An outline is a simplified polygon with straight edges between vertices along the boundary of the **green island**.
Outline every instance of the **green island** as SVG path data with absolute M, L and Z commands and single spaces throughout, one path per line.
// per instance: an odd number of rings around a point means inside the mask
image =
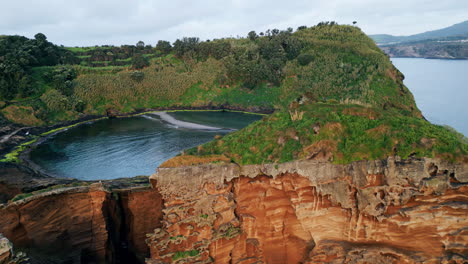
M 33 39 L 17 36 L 0 36 L 0 111 L 3 121 L 28 126 L 47 126 L 80 119 L 85 116 L 103 116 L 111 112 L 117 116 L 159 109 L 225 109 L 254 112 L 273 113 L 239 131 L 185 152 L 187 158 L 220 156 L 220 160 L 226 160 L 240 164 L 280 163 L 298 159 L 324 159 L 339 163 L 347 163 L 358 160 L 383 159 L 390 155 L 423 157 L 438 157 L 452 161 L 466 161 L 468 150 L 467 138 L 450 128 L 432 124 L 425 120 L 416 106 L 412 93 L 402 84 L 403 76 L 371 39 L 355 26 L 339 25 L 334 22 L 324 22 L 314 26 L 283 30 L 274 29 L 258 34 L 253 30 L 244 38 L 227 38 L 203 41 L 195 37 L 179 39 L 172 44 L 161 40 L 153 47 L 140 41 L 134 46 L 59 47 L 51 43 L 40 33 Z M 18 147 L 1 161 L 17 161 L 17 154 L 36 139 L 32 139 Z

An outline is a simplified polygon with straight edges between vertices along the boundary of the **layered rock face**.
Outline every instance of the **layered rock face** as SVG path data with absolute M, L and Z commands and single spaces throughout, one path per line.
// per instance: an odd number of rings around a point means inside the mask
M 245 166 L 209 164 L 189 167 L 159 168 L 157 173 L 150 178 L 154 187 L 161 193 L 164 201 L 163 218 L 163 227 L 156 230 L 147 240 L 152 256 L 146 263 L 211 263 L 431 263 L 463 263 L 468 260 L 468 164 L 451 164 L 437 159 L 418 159 L 400 160 L 396 156 L 386 160 L 355 162 L 348 165 L 336 165 L 328 162 L 310 161 L 298 161 L 275 165 L 253 165 Z
M 161 196 L 149 187 L 110 191 L 98 183 L 85 187 L 72 187 L 59 189 L 40 194 L 6 205 L 0 206 L 0 231 L 17 247 L 27 249 L 29 257 L 36 263 L 141 263 L 149 254 L 149 250 L 145 243 L 145 235 L 160 226 L 161 210 Z
M 122 228 L 120 241 L 126 241 L 130 251 L 134 253 L 140 262 L 144 262 L 145 258 L 149 256 L 149 248 L 146 243 L 146 234 L 153 232 L 155 228 L 161 227 L 162 209 L 162 199 L 159 192 L 145 188 L 122 190 L 118 191 L 121 202 L 123 221 L 121 224 Z
M 40 197 L 33 197 L 13 203 L 0 209 L 2 216 L 0 220 L 0 231 L 14 243 L 15 247 L 33 248 L 45 255 L 64 255 L 56 257 L 75 263 L 88 259 L 94 259 L 98 262 L 103 262 L 110 258 L 109 254 L 108 235 L 106 227 L 106 217 L 103 210 L 110 194 L 99 188 L 90 188 L 83 187 L 63 190 L 59 193 L 46 193 Z

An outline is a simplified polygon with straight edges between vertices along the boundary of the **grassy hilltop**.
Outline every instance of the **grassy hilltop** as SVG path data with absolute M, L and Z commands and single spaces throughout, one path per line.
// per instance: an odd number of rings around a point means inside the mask
M 416 106 L 412 95 L 402 82 L 403 76 L 391 63 L 387 56 L 358 27 L 337 25 L 333 23 L 322 23 L 311 28 L 301 27 L 295 32 L 291 29 L 285 31 L 273 30 L 258 34 L 251 31 L 245 39 L 223 39 L 201 42 L 196 38 L 183 38 L 172 45 L 162 40 L 153 48 L 140 43 L 135 46 L 58 49 L 68 57 L 67 65 L 31 66 L 28 70 L 31 93 L 11 95 L 0 103 L 1 112 L 9 120 L 27 125 L 43 125 L 77 118 L 83 114 L 104 114 L 108 108 L 125 113 L 146 108 L 167 107 L 226 107 L 251 110 L 275 110 L 275 113 L 242 130 L 186 152 L 188 160 L 203 160 L 203 156 L 214 157 L 243 164 L 287 161 L 305 158 L 323 159 L 344 162 L 362 159 L 375 159 L 397 154 L 403 157 L 414 156 L 437 156 L 452 160 L 464 160 L 468 152 L 466 138 L 457 133 L 425 121 Z

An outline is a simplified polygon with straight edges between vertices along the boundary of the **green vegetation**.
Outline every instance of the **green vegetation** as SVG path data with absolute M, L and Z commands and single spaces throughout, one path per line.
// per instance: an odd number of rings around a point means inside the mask
M 33 67 L 44 66 L 52 66 L 60 64 L 74 63 L 76 59 L 71 52 L 57 46 L 47 41 L 45 34 L 37 33 L 34 39 L 29 39 L 25 37 L 17 36 L 7 36 L 0 38 L 0 99 L 9 100 L 28 97 L 36 95 L 41 92 L 33 80 L 32 75 Z
M 66 65 L 31 67 L 31 79 L 35 92 L 27 96 L 17 93 L 16 100 L 5 102 L 0 111 L 7 119 L 19 123 L 37 125 L 52 124 L 59 121 L 76 119 L 80 114 L 104 114 L 110 109 L 123 113 L 152 108 L 226 107 L 252 111 L 275 110 L 274 114 L 239 131 L 187 152 L 193 156 L 223 155 L 233 162 L 244 164 L 282 162 L 298 159 L 326 159 L 341 163 L 364 159 L 380 159 L 389 155 L 442 157 L 453 161 L 463 159 L 467 154 L 466 138 L 441 126 L 433 125 L 424 120 L 416 106 L 412 95 L 402 82 L 403 76 L 391 63 L 386 55 L 359 28 L 352 26 L 340 26 L 333 22 L 325 22 L 313 27 L 300 27 L 297 31 L 273 29 L 258 33 L 251 31 L 245 38 L 202 41 L 195 37 L 179 39 L 172 44 L 160 40 L 154 48 L 139 41 L 136 46 L 77 48 L 68 49 L 79 62 Z M 314 133 L 314 127 L 320 128 L 320 132 Z
M 38 138 L 35 138 L 31 140 L 21 144 L 22 145 L 17 146 L 13 151 L 7 154 L 6 154 L 4 158 L 0 160 L 0 162 L 10 162 L 19 163 L 19 156 L 28 146 L 37 141 Z
M 240 234 L 241 232 L 241 228 L 239 227 L 229 226 L 229 227 L 222 235 L 223 237 L 230 238 L 234 237 Z
M 179 251 L 175 252 L 173 256 L 172 255 L 172 260 L 175 261 L 179 259 L 181 259 L 185 258 L 198 256 L 201 253 L 197 250 L 191 250 L 189 251 Z
M 369 160 L 383 159 L 391 155 L 398 155 L 404 159 L 410 156 L 425 157 L 441 157 L 452 161 L 461 160 L 468 154 L 468 141 L 463 135 L 456 133 L 444 127 L 431 124 L 421 118 L 402 115 L 395 111 L 384 111 L 371 107 L 343 104 L 311 103 L 307 102 L 302 105 L 292 104 L 288 111 L 279 111 L 249 126 L 242 130 L 196 148 L 186 151 L 187 155 L 211 155 L 222 154 L 238 164 L 255 164 L 285 162 L 300 159 L 322 159 L 331 160 L 337 163 L 346 163 L 365 159 Z M 314 127 L 318 128 L 319 132 L 314 133 Z

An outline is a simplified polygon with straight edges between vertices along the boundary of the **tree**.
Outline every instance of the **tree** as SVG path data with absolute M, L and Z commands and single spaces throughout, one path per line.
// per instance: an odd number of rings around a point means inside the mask
M 312 55 L 308 54 L 302 54 L 297 57 L 298 62 L 301 66 L 305 66 L 309 64 L 314 58 Z
M 145 57 L 138 53 L 133 56 L 131 60 L 133 70 L 134 69 L 142 69 L 145 67 L 149 66 L 149 60 Z
M 185 54 L 190 52 L 191 53 L 195 53 L 200 41 L 198 37 L 184 37 L 182 40 L 178 39 L 173 43 L 173 49 L 175 52 L 176 56 L 181 57 Z
M 9 100 L 16 97 L 20 98 L 30 96 L 34 94 L 40 90 L 31 76 L 33 67 L 44 66 L 53 66 L 62 63 L 75 61 L 77 58 L 71 53 L 64 49 L 49 42 L 44 34 L 38 32 L 33 40 L 20 36 L 10 36 L 0 37 L 0 98 Z
M 257 33 L 255 31 L 251 31 L 248 33 L 248 37 L 251 41 L 255 41 L 258 37 Z
M 77 73 L 75 69 L 70 67 L 65 66 L 61 66 L 45 74 L 47 81 L 51 83 L 54 88 L 62 94 L 66 96 L 70 96 L 73 94 L 75 83 L 72 81 L 77 77 Z
M 303 25 L 304 26 L 300 26 L 296 29 L 299 31 L 302 30 L 307 29 L 307 26 Z
M 140 41 L 137 42 L 136 47 L 139 48 L 143 49 L 145 47 L 145 43 L 144 42 L 140 40 Z
M 130 78 L 135 81 L 140 82 L 144 79 L 144 72 L 138 71 L 137 70 L 135 71 L 130 74 Z
M 70 106 L 68 98 L 55 89 L 50 89 L 40 97 L 40 99 L 47 107 L 51 112 L 58 112 L 67 110 Z
M 357 22 L 358 21 L 356 21 L 351 22 L 353 23 L 354 26 Z
M 171 52 L 172 48 L 170 42 L 162 40 L 159 40 L 156 46 L 156 50 L 160 51 L 163 54 L 167 54 Z
M 47 37 L 42 33 L 37 33 L 34 37 L 38 42 L 42 42 L 43 43 L 47 41 Z
M 303 47 L 303 43 L 297 38 L 292 36 L 289 36 L 284 39 L 283 38 L 282 45 L 283 49 L 285 50 L 287 59 L 290 60 L 295 59 L 300 53 Z

